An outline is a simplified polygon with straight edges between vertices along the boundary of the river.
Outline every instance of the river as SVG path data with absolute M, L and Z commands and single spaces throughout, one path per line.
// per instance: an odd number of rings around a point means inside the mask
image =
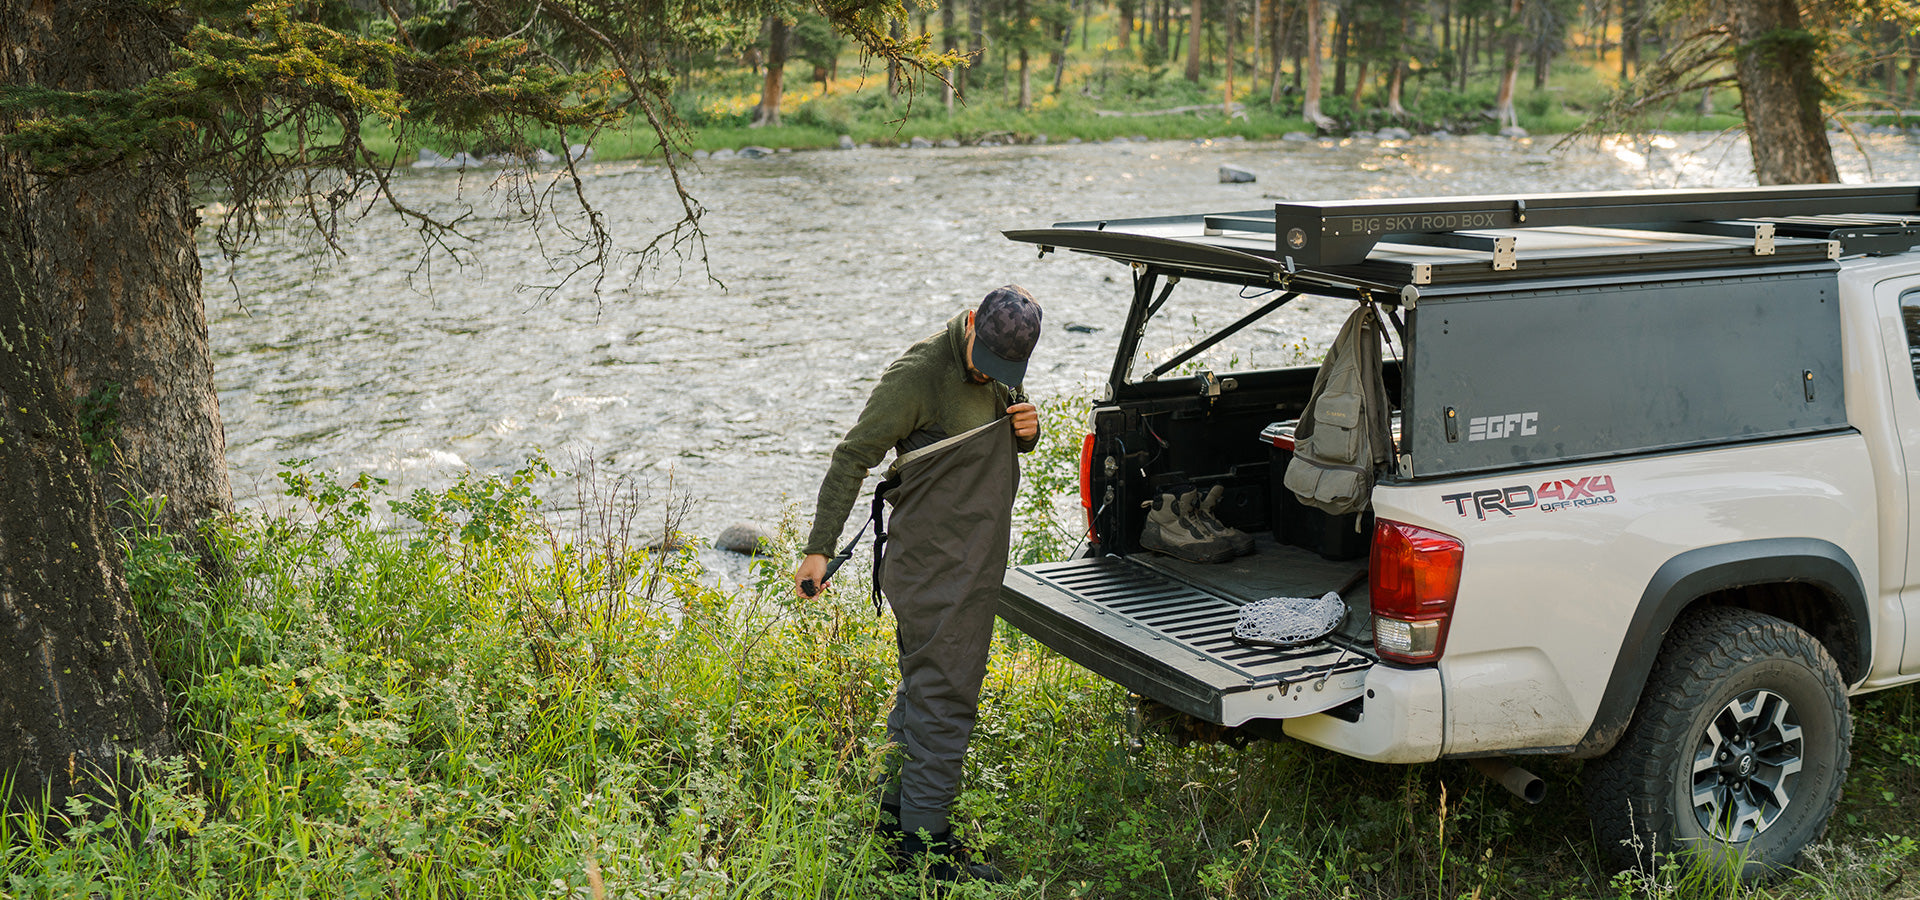
M 489 186 L 494 173 L 402 172 L 395 185 L 402 201 L 444 217 L 464 216 L 458 262 L 424 246 L 413 224 L 379 205 L 342 233 L 339 256 L 296 222 L 274 230 L 231 262 L 203 239 L 208 315 L 235 490 L 241 506 L 276 508 L 282 461 L 299 457 L 349 477 L 364 471 L 389 479 L 394 496 L 447 485 L 459 471 L 510 472 L 537 451 L 565 470 L 591 459 L 603 478 L 630 477 L 663 509 L 670 494 L 689 498 L 685 530 L 706 539 L 735 521 L 774 525 L 790 507 L 805 519 L 832 446 L 853 421 L 880 371 L 898 352 L 1000 283 L 1022 283 L 1043 303 L 1047 326 L 1028 380 L 1034 397 L 1089 390 L 1105 374 L 1128 295 L 1123 267 L 1069 253 L 1041 257 L 1000 232 L 1072 220 L 1253 209 L 1282 200 L 1743 185 L 1753 182 L 1745 143 L 1713 134 L 1609 139 L 1556 151 L 1553 140 L 1477 137 L 1275 142 L 1150 142 L 945 149 L 805 152 L 689 165 L 686 183 L 705 208 L 704 245 L 652 267 L 623 256 L 595 291 L 585 275 L 548 295 L 524 287 L 564 275 L 549 258 L 567 247 L 562 220 L 534 229 L 521 222 L 516 198 Z M 679 215 L 664 168 L 656 163 L 608 163 L 583 168 L 582 185 L 624 249 L 638 248 Z M 1889 133 L 1865 138 L 1865 153 L 1836 139 L 1845 181 L 1920 180 L 1920 139 Z M 1265 331 L 1276 344 L 1330 338 L 1340 312 L 1330 307 L 1280 317 Z M 1219 184 L 1221 163 L 1255 171 L 1252 184 Z M 553 506 L 571 505 L 574 492 L 559 482 L 546 489 Z M 1228 299 L 1214 314 L 1237 317 L 1255 302 Z

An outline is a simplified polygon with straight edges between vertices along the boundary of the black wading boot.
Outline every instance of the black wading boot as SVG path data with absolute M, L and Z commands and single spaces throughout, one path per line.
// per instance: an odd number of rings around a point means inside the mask
M 898 858 L 900 842 L 906 837 L 906 833 L 900 824 L 901 818 L 901 806 L 897 800 L 883 800 L 880 805 L 881 814 L 875 826 L 875 831 L 880 838 L 888 844 L 888 852 Z
M 953 838 L 951 830 L 924 837 L 925 832 L 907 833 L 899 846 L 902 871 L 912 871 L 924 862 L 928 875 L 936 881 L 952 883 L 972 881 L 995 884 L 1006 883 L 1006 878 L 999 870 L 990 864 L 972 859 L 971 851 Z

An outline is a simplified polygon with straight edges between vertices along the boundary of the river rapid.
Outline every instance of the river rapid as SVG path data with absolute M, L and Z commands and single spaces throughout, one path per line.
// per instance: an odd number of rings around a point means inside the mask
M 1477 137 L 1275 142 L 1144 142 L 947 149 L 808 152 L 690 164 L 682 176 L 703 207 L 704 243 L 652 266 L 623 256 L 595 290 L 587 274 L 548 294 L 526 288 L 565 275 L 566 219 L 529 228 L 514 194 L 493 185 L 494 172 L 405 171 L 394 184 L 404 202 L 442 217 L 464 216 L 458 261 L 424 245 L 414 224 L 379 205 L 341 232 L 340 255 L 291 222 L 229 261 L 203 236 L 208 316 L 235 491 L 241 506 L 280 509 L 278 472 L 294 457 L 349 478 L 364 471 L 388 479 L 394 496 L 448 485 L 460 472 L 509 473 L 538 451 L 567 471 L 593 466 L 604 481 L 626 476 L 649 494 L 651 523 L 675 496 L 687 499 L 684 530 L 703 539 L 738 521 L 773 526 L 790 510 L 804 523 L 829 455 L 889 360 L 999 284 L 1021 283 L 1042 302 L 1047 324 L 1027 384 L 1034 398 L 1092 390 L 1105 375 L 1129 295 L 1124 267 L 1071 253 L 1041 257 L 1000 232 L 1074 220 L 1254 209 L 1282 200 L 1752 185 L 1746 145 L 1721 135 L 1610 138 L 1556 151 L 1553 140 Z M 637 249 L 679 216 L 666 169 L 657 163 L 608 163 L 583 168 L 581 185 L 624 249 Z M 1874 134 L 1860 148 L 1836 139 L 1845 181 L 1920 180 L 1920 138 Z M 1283 310 L 1259 331 L 1274 348 L 1327 343 L 1343 312 L 1328 305 Z M 1261 301 L 1230 297 L 1190 319 L 1193 328 L 1241 316 Z M 552 507 L 573 506 L 575 491 L 560 480 L 543 489 Z M 1252 184 L 1219 184 L 1222 163 L 1255 171 Z

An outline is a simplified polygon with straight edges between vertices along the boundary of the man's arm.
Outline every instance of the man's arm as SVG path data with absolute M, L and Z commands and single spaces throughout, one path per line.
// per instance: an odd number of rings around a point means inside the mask
M 833 452 L 818 494 L 812 526 L 803 551 L 808 555 L 831 556 L 837 552 L 837 544 L 848 515 L 868 472 L 882 461 L 889 450 L 918 427 L 921 417 L 921 398 L 897 362 L 888 368 L 870 396 L 857 422 Z

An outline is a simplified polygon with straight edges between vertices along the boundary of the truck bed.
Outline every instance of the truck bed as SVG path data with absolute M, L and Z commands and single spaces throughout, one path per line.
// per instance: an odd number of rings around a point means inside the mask
M 1231 636 L 1242 605 L 1271 596 L 1316 596 L 1340 588 L 1366 567 L 1365 561 L 1331 562 L 1303 550 L 1261 538 L 1254 554 L 1221 564 L 1196 565 L 1148 553 L 1071 560 L 1010 569 L 1003 586 L 999 616 L 1055 651 L 1141 695 L 1210 722 L 1234 727 L 1254 719 L 1287 718 L 1329 710 L 1362 694 L 1367 670 L 1373 665 L 1367 595 L 1364 584 L 1343 594 L 1350 612 L 1340 628 L 1326 639 L 1285 649 L 1239 643 Z

